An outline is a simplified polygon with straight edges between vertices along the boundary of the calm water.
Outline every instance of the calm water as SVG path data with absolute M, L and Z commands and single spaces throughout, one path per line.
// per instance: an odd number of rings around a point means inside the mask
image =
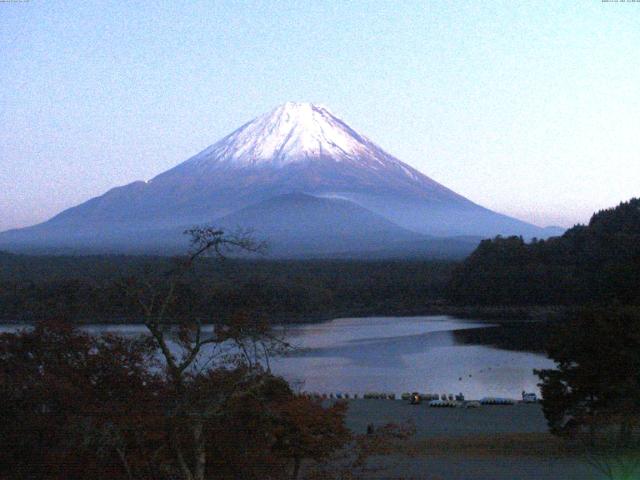
M 389 317 L 337 319 L 327 323 L 289 327 L 287 331 L 289 340 L 300 348 L 296 353 L 273 363 L 273 369 L 290 380 L 304 382 L 302 389 L 309 391 L 330 392 L 354 392 L 377 391 L 394 392 L 417 391 L 435 393 L 464 393 L 467 398 L 480 398 L 484 396 L 498 396 L 519 397 L 522 390 L 537 391 L 537 377 L 532 373 L 532 369 L 553 367 L 554 363 L 542 355 L 502 350 L 485 346 L 456 344 L 452 330 L 482 327 L 486 325 L 444 316 L 423 317 Z
M 478 328 L 486 325 L 444 316 L 425 316 L 421 317 L 386 317 L 337 319 L 329 322 L 282 327 L 287 338 L 297 349 L 287 357 L 272 359 L 271 368 L 295 384 L 296 388 L 309 391 L 362 393 L 366 391 L 402 392 L 415 391 L 434 393 L 464 393 L 467 398 L 480 398 L 484 396 L 519 397 L 521 390 L 537 391 L 537 379 L 531 371 L 535 368 L 548 368 L 554 365 L 552 361 L 540 355 L 522 352 L 507 351 L 485 346 L 456 344 L 453 333 L 456 329 Z M 137 335 L 145 332 L 144 327 L 138 325 L 88 326 L 90 331 L 97 333 L 108 331 L 125 335 Z M 16 328 L 0 326 L 0 331 Z

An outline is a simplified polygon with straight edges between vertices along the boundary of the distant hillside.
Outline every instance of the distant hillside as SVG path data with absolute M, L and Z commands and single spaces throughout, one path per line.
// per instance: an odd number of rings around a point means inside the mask
M 462 259 L 474 250 L 481 238 L 477 237 L 465 237 L 443 238 L 419 234 L 402 228 L 383 217 L 347 200 L 336 198 L 322 198 L 299 193 L 292 193 L 278 196 L 244 208 L 218 220 L 216 224 L 225 229 L 249 228 L 255 238 L 266 240 L 269 246 L 268 258 L 349 258 L 372 259 L 400 258 Z
M 568 305 L 602 303 L 640 304 L 640 198 L 635 198 L 614 208 L 601 211 L 593 215 L 588 225 L 575 226 L 559 237 L 527 243 L 520 237 L 497 238 L 483 241 L 456 271 L 449 286 L 449 297 L 453 302 L 466 304 L 545 305 Z
M 378 249 L 398 241 L 419 239 L 423 236 L 404 229 L 384 218 L 350 201 L 339 199 L 320 198 L 299 193 L 293 193 L 274 197 L 262 202 L 249 206 L 220 219 L 215 223 L 221 227 L 232 230 L 243 227 L 251 229 L 254 236 L 268 242 L 270 256 L 291 258 L 299 256 L 320 255 L 337 252 L 356 247 L 360 252 Z

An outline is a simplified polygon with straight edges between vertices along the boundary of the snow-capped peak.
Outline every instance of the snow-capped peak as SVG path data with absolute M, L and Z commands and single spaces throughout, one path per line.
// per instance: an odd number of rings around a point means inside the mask
M 244 125 L 194 157 L 189 161 L 199 164 L 211 164 L 231 166 L 252 166 L 264 164 L 280 166 L 322 157 L 329 157 L 336 161 L 355 160 L 364 156 L 375 156 L 380 152 L 368 139 L 359 135 L 323 106 L 309 103 L 300 103 L 288 102 Z

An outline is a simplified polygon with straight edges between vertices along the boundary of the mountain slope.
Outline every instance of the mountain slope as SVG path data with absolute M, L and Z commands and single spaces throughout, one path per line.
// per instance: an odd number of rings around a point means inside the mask
M 270 244 L 270 253 L 275 256 L 297 256 L 324 255 L 349 250 L 361 252 L 379 249 L 394 243 L 421 239 L 420 235 L 401 228 L 384 218 L 348 201 L 336 199 L 326 199 L 296 193 L 277 196 L 260 203 L 249 206 L 215 221 L 216 225 L 232 230 L 239 228 L 249 228 L 257 238 L 265 239 Z
M 65 210 L 48 221 L 30 228 L 0 234 L 0 247 L 59 248 L 81 249 L 84 242 L 94 249 L 115 251 L 132 246 L 160 248 L 170 239 L 161 237 L 189 225 L 208 223 L 278 196 L 299 193 L 325 198 L 349 201 L 385 218 L 403 229 L 425 235 L 451 236 L 456 235 L 488 236 L 513 234 L 546 237 L 548 232 L 533 225 L 485 209 L 431 179 L 387 153 L 366 137 L 358 133 L 324 107 L 310 104 L 288 103 L 249 122 L 193 157 L 147 182 L 135 182 L 109 191 L 78 206 Z M 297 236 L 289 229 L 292 239 Z

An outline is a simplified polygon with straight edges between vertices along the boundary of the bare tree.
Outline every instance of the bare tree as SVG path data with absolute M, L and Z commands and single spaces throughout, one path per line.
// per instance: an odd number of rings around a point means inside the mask
M 204 431 L 207 421 L 222 413 L 220 407 L 224 399 L 219 396 L 230 395 L 235 389 L 225 389 L 224 393 L 209 390 L 206 373 L 234 358 L 236 365 L 241 365 L 245 372 L 255 372 L 261 370 L 264 364 L 269 369 L 269 356 L 275 352 L 287 348 L 286 342 L 272 332 L 268 323 L 254 320 L 245 315 L 238 315 L 228 322 L 214 322 L 211 332 L 205 332 L 201 318 L 175 318 L 170 312 L 177 298 L 176 290 L 179 284 L 200 258 L 210 255 L 223 260 L 227 254 L 235 252 L 262 253 L 266 247 L 264 243 L 255 241 L 248 232 L 228 234 L 222 230 L 209 227 L 198 227 L 185 231 L 191 238 L 191 249 L 188 255 L 178 259 L 175 266 L 158 281 L 146 280 L 134 283 L 133 292 L 142 311 L 145 325 L 152 336 L 161 354 L 170 388 L 171 401 L 168 408 L 166 429 L 177 465 L 184 480 L 204 480 L 207 462 Z

